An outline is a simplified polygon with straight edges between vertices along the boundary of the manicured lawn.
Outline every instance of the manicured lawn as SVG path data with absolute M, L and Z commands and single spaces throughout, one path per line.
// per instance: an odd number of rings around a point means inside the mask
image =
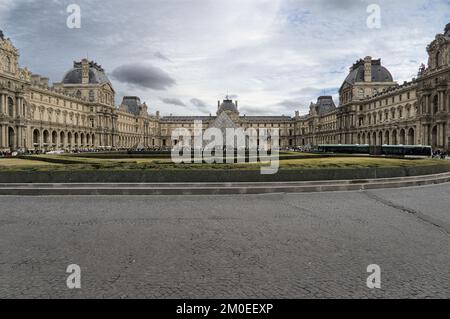
M 173 164 L 170 159 L 152 158 L 148 157 L 144 158 L 130 158 L 106 159 L 78 157 L 69 155 L 42 155 L 33 157 L 29 160 L 13 158 L 0 159 L 0 170 L 15 171 L 13 170 L 68 171 L 91 170 L 186 170 L 194 169 L 201 170 L 256 170 L 263 166 L 267 166 L 268 162 L 258 163 L 226 164 Z M 450 165 L 450 161 L 445 161 L 426 159 L 403 159 L 383 158 L 361 157 L 337 157 L 335 158 L 317 158 L 287 159 L 280 161 L 280 166 L 282 170 L 305 169 L 317 169 L 366 168 L 401 167 L 407 167 L 437 165 Z M 60 163 L 45 162 L 49 160 L 52 161 L 62 161 Z
M 450 164 L 450 163 L 438 160 L 424 159 L 402 159 L 384 158 L 362 157 L 337 157 L 335 158 L 320 158 L 310 159 L 286 160 L 281 162 L 281 166 L 285 168 L 360 168 L 383 167 L 401 167 L 422 166 L 442 164 Z
M 0 169 L 3 168 L 25 167 L 30 168 L 30 167 L 49 166 L 60 166 L 61 164 L 43 162 L 41 161 L 27 160 L 16 158 L 0 158 Z

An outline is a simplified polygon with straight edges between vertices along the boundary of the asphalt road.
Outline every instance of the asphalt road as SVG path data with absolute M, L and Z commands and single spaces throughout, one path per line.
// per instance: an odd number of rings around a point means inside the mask
M 0 298 L 36 297 L 41 298 L 307 298 L 398 298 L 450 298 L 450 183 L 437 186 L 379 191 L 253 196 L 64 197 L 0 197 Z M 381 266 L 382 289 L 371 290 L 366 287 L 367 267 L 370 263 Z M 68 290 L 66 267 L 77 263 L 81 268 L 81 289 Z

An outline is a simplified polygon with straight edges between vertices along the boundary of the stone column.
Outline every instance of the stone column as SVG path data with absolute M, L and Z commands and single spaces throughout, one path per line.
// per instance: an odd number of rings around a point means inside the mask
M 4 125 L 0 125 L 0 149 L 1 149 L 5 148 L 4 141 Z
M 4 95 L 2 94 L 0 94 L 0 114 L 5 113 L 4 109 L 5 107 Z
M 437 128 L 437 132 L 436 141 L 437 147 L 441 147 L 442 146 L 441 143 L 441 125 L 439 122 L 436 126 Z
M 5 94 L 2 95 L 3 101 L 2 99 L 3 113 L 6 114 L 7 114 L 8 110 L 8 102 L 7 95 Z
M 450 112 L 450 94 L 447 95 L 445 110 L 446 112 Z
M 41 128 L 39 132 L 40 137 L 39 140 L 39 149 L 41 150 L 43 149 L 44 141 L 44 129 Z
M 60 138 L 61 134 L 60 136 L 60 131 L 57 131 L 56 144 L 56 149 L 60 149 L 60 146 L 61 142 Z
M 20 116 L 26 117 L 24 115 L 25 112 L 24 111 L 24 99 L 22 96 L 20 99 Z
M 422 138 L 422 143 L 423 145 L 427 145 L 429 144 L 428 131 L 428 127 L 427 125 L 423 125 Z
M 15 108 L 15 117 L 19 116 L 20 114 L 21 116 L 20 104 L 20 100 L 22 100 L 18 97 L 17 96 L 15 103 L 16 101 L 15 105 L 16 103 Z
M 18 126 L 16 128 L 16 148 L 20 148 L 22 143 L 22 135 L 21 128 L 22 127 Z
M 9 128 L 8 125 L 3 125 L 3 142 L 4 148 L 8 148 L 9 147 L 9 143 L 8 128 Z

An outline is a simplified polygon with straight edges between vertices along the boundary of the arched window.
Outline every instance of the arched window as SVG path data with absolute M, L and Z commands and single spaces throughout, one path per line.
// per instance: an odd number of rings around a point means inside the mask
M 40 140 L 40 133 L 36 128 L 33 132 L 33 144 L 39 144 Z
M 14 115 L 14 102 L 12 98 L 8 98 L 8 115 L 11 117 L 15 116 Z
M 436 68 L 440 67 L 441 64 L 440 63 L 441 55 L 439 50 L 436 54 Z

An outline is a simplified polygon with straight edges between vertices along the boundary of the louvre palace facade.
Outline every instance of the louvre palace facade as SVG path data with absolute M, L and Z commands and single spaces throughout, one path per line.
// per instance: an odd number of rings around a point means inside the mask
M 429 57 L 428 66 L 421 66 L 417 77 L 400 85 L 395 82 L 389 70 L 382 65 L 381 61 L 367 57 L 356 62 L 351 68 L 349 74 L 340 88 L 338 107 L 330 96 L 319 97 L 316 103 L 311 103 L 309 114 L 302 115 L 297 111 L 294 116 L 247 116 L 240 114 L 238 102 L 227 99 L 218 103 L 217 114 L 208 116 L 160 116 L 159 112 L 151 113 L 147 105 L 137 97 L 124 97 L 120 106 L 115 106 L 115 90 L 102 67 L 96 63 L 85 59 L 74 63 L 73 68 L 66 73 L 60 83 L 49 84 L 49 79 L 32 73 L 18 64 L 19 53 L 11 41 L 0 32 L 0 151 L 23 150 L 78 150 L 83 149 L 168 148 L 172 147 L 171 132 L 177 128 L 194 129 L 194 121 L 201 120 L 205 129 L 212 126 L 223 125 L 245 128 L 280 128 L 280 147 L 292 147 L 323 144 L 336 144 L 405 145 L 422 144 L 449 151 L 450 142 L 450 23 L 442 34 L 438 34 L 435 39 L 427 48 Z

